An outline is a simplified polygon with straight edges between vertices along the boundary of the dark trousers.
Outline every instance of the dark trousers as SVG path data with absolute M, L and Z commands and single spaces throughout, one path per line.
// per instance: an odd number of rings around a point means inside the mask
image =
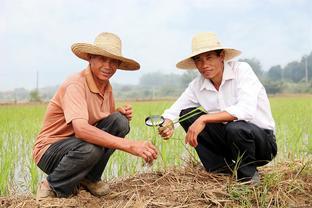
M 233 172 L 236 168 L 237 172 L 237 178 L 241 180 L 248 180 L 253 176 L 256 171 L 256 167 L 259 166 L 265 165 L 275 157 L 277 153 L 277 148 L 275 136 L 272 130 L 263 129 L 249 122 L 243 121 L 234 121 L 236 122 L 222 123 L 211 123 L 207 124 L 202 132 L 198 136 L 198 145 L 195 149 L 205 169 L 210 172 Z M 188 129 L 197 118 L 206 113 L 203 112 L 199 114 L 181 122 L 180 123 L 186 132 Z M 180 116 L 184 115 L 196 108 L 189 108 L 181 111 Z
M 47 179 L 52 189 L 54 190 L 58 197 L 67 197 L 74 193 L 74 190 L 78 189 L 79 184 L 82 179 L 87 179 L 94 182 L 101 180 L 101 176 L 109 159 L 109 158 L 114 151 L 114 149 L 104 148 L 81 140 L 73 136 L 57 142 L 51 145 L 44 154 L 37 166 L 48 175 Z M 97 123 L 96 127 L 106 132 L 119 137 L 125 137 L 130 130 L 129 123 L 126 117 L 118 112 L 116 112 Z

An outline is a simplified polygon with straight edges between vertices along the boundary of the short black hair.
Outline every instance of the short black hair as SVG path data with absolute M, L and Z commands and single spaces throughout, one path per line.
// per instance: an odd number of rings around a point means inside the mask
M 215 51 L 217 55 L 217 56 L 221 56 L 220 55 L 223 50 L 224 49 L 217 49 L 219 50 L 215 50 Z
M 217 56 L 220 56 L 221 52 L 222 54 L 223 49 L 217 49 L 219 50 L 214 50 L 209 52 L 215 52 Z M 197 59 L 198 55 L 194 56 L 192 58 L 193 60 Z

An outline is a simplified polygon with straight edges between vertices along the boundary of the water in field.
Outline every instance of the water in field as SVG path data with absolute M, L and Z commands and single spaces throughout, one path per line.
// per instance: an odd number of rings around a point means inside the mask
M 46 105 L 6 105 L 0 106 L 0 195 L 5 195 L 12 191 L 17 192 L 34 192 L 37 184 L 44 176 L 41 171 L 37 168 L 32 159 L 32 150 L 35 138 L 40 129 Z M 127 138 L 137 140 L 147 139 L 153 142 L 161 153 L 156 162 L 150 167 L 145 165 L 142 159 L 136 157 L 123 152 L 117 151 L 113 154 L 103 174 L 103 178 L 110 179 L 114 177 L 131 175 L 138 172 L 156 170 L 175 165 L 182 165 L 186 159 L 191 154 L 196 155 L 193 149 L 184 145 L 184 133 L 181 127 L 177 129 L 173 138 L 166 141 L 162 140 L 157 134 L 157 129 L 145 125 L 145 118 L 150 115 L 159 115 L 168 107 L 172 104 L 172 101 L 156 101 L 152 102 L 128 102 L 133 105 L 134 116 L 131 122 L 131 130 Z M 276 134 L 279 151 L 276 160 L 283 160 L 290 157 L 295 158 L 301 158 L 308 157 L 312 152 L 312 97 L 274 97 L 270 99 L 273 113 L 276 123 Z M 120 106 L 125 103 L 119 103 Z

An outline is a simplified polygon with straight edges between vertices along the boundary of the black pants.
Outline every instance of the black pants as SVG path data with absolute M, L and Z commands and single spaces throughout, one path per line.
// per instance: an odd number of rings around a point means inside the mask
M 202 132 L 198 136 L 198 145 L 195 149 L 205 169 L 210 172 L 227 172 L 232 171 L 236 166 L 237 172 L 237 178 L 241 180 L 249 180 L 254 175 L 257 166 L 265 165 L 275 157 L 277 153 L 277 147 L 274 133 L 270 130 L 260 128 L 252 123 L 244 121 L 234 121 L 236 122 L 222 123 L 211 123 L 207 124 Z M 186 132 L 193 122 L 199 117 L 205 113 L 203 112 L 199 114 L 181 122 L 180 123 Z M 181 111 L 180 116 L 184 115 L 196 108 L 189 108 Z
M 44 154 L 38 164 L 38 167 L 48 175 L 47 179 L 52 189 L 54 190 L 58 197 L 67 197 L 71 195 L 78 186 L 81 180 L 85 178 L 91 181 L 99 181 L 111 154 L 114 152 L 114 149 L 104 148 L 83 141 L 73 136 L 57 142 L 51 145 Z M 115 112 L 98 123 L 96 127 L 106 132 L 119 137 L 125 137 L 130 130 L 129 123 L 126 117 L 119 113 Z

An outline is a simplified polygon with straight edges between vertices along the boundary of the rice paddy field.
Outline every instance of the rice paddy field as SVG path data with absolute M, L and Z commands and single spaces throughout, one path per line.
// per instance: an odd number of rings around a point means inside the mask
M 46 109 L 46 104 L 25 104 L 21 105 L 0 105 L 0 197 L 6 197 L 18 195 L 30 195 L 35 193 L 38 182 L 42 180 L 45 176 L 36 166 L 32 159 L 32 149 L 37 134 L 41 127 L 43 116 Z M 157 135 L 157 129 L 145 125 L 144 121 L 147 116 L 155 114 L 160 114 L 174 102 L 172 101 L 145 101 L 139 102 L 126 102 L 132 105 L 134 112 L 134 116 L 131 122 L 131 130 L 127 138 L 135 140 L 151 140 L 159 150 L 160 155 L 151 167 L 146 165 L 143 160 L 134 156 L 118 151 L 113 154 L 104 172 L 103 176 L 103 180 L 114 181 L 119 178 L 126 178 L 140 174 L 153 174 L 161 172 L 171 174 L 170 170 L 174 168 L 185 166 L 188 160 L 199 161 L 193 148 L 184 145 L 184 133 L 181 127 L 178 127 L 172 139 L 164 141 Z M 278 96 L 270 98 L 273 115 L 276 123 L 276 136 L 279 150 L 276 158 L 267 167 L 271 172 L 269 179 L 264 179 L 272 182 L 272 176 L 276 184 L 280 182 L 277 178 L 281 178 L 281 174 L 294 170 L 292 164 L 300 164 L 298 170 L 293 174 L 297 177 L 302 174 L 309 179 L 306 185 L 312 186 L 312 163 L 312 95 L 304 96 Z M 269 207 L 274 204 L 268 200 L 245 203 L 241 207 L 248 207 L 256 205 L 259 207 Z M 300 183 L 295 189 L 302 188 L 302 192 L 307 194 L 302 196 L 312 200 L 312 189 L 305 189 Z M 239 197 L 246 190 L 235 186 L 233 197 Z M 212 203 L 221 207 L 225 207 L 223 201 Z M 283 171 L 279 168 L 281 163 L 286 164 L 282 168 Z M 158 206 L 154 205 L 149 207 L 171 207 L 169 206 Z M 127 207 L 126 201 L 123 205 L 118 207 Z M 125 104 L 120 101 L 116 106 Z M 287 202 L 281 205 L 289 206 Z M 133 195 L 131 195 L 129 200 L 133 199 Z M 254 197 L 254 191 L 250 192 Z M 191 206 L 180 206 L 183 207 L 193 207 Z M 131 180 L 127 182 L 131 185 Z M 279 203 L 274 203 L 278 207 Z

